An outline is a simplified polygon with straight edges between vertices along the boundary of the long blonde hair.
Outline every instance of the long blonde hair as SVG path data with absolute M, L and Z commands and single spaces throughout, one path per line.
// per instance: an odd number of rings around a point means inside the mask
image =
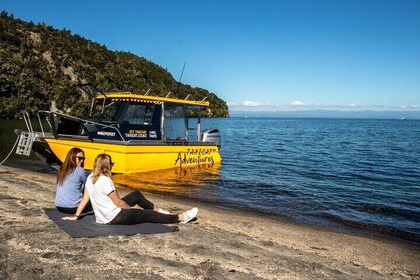
M 98 179 L 101 175 L 103 175 L 111 178 L 112 177 L 111 170 L 111 164 L 112 160 L 110 156 L 107 154 L 99 154 L 95 159 L 93 167 L 93 172 L 92 181 L 94 185 Z
M 77 167 L 76 158 L 77 154 L 81 152 L 84 154 L 84 151 L 79 148 L 75 147 L 71 149 L 70 149 L 66 156 L 65 160 L 64 161 L 61 165 L 59 171 L 57 175 L 57 184 L 62 185 L 69 174 L 71 174 Z M 83 167 L 83 162 L 81 167 Z

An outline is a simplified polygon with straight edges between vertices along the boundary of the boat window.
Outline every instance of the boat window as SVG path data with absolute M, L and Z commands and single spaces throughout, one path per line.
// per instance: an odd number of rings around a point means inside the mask
M 100 121 L 103 122 L 117 122 L 125 106 L 125 102 L 113 102 L 111 103 L 105 107 L 105 109 L 101 117 Z
M 198 131 L 199 127 L 200 119 L 198 118 L 188 118 L 188 141 L 199 141 L 199 137 L 201 137 L 197 134 L 201 133 Z
M 164 134 L 166 140 L 186 140 L 186 133 L 185 112 L 185 108 L 183 105 L 169 104 L 165 104 L 164 113 L 165 111 L 164 118 Z
M 122 121 L 126 121 L 130 124 L 147 125 L 153 125 L 152 121 L 155 108 L 155 104 L 130 103 L 126 111 L 122 120 Z
M 102 105 L 95 104 L 93 107 L 91 112 L 85 118 L 89 120 L 97 121 L 101 116 L 102 112 Z

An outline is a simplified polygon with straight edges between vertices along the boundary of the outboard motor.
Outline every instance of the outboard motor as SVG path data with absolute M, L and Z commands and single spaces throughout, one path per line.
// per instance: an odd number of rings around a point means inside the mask
M 221 138 L 219 130 L 216 128 L 210 128 L 212 129 L 207 129 L 201 132 L 201 141 L 204 142 L 210 142 L 215 143 L 220 149 L 221 145 Z

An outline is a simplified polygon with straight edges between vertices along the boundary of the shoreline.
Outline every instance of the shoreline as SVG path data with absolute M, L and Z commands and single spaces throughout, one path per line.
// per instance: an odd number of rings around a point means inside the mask
M 183 198 L 182 196 L 170 197 L 163 193 L 162 194 L 149 191 L 139 190 L 152 196 L 160 196 L 165 197 L 168 199 L 173 199 L 178 200 L 181 202 L 189 202 L 194 201 L 201 205 L 206 205 L 210 208 L 217 208 L 224 209 L 228 211 L 241 212 L 246 215 L 260 217 L 264 217 L 280 223 L 287 224 L 310 229 L 329 231 L 339 233 L 353 235 L 361 237 L 375 238 L 392 241 L 414 246 L 420 246 L 420 242 L 419 239 L 399 237 L 400 236 L 362 227 L 349 226 L 336 222 L 328 223 L 324 222 L 320 225 L 316 223 L 310 223 L 296 220 L 292 220 L 286 217 L 276 214 L 269 213 L 262 210 L 244 207 L 233 203 L 229 205 L 221 205 L 203 200 L 198 199 Z M 135 189 L 127 189 L 131 191 Z
M 333 279 L 363 278 L 368 279 L 420 279 L 420 247 L 414 245 L 378 237 L 361 236 L 357 234 L 338 232 L 276 219 L 238 210 L 219 207 L 207 203 L 178 198 L 173 198 L 148 192 L 146 196 L 160 207 L 176 212 L 199 206 L 198 222 L 179 226 L 180 232 L 168 234 L 122 236 L 72 239 L 48 219 L 41 209 L 54 207 L 55 175 L 2 165 L 0 169 L 0 183 L 1 193 L 0 208 L 1 238 L 0 279 L 14 278 L 65 278 L 100 277 L 117 279 L 128 278 L 161 279 L 195 279 L 199 278 L 224 279 L 305 279 L 310 278 Z M 121 196 L 128 190 L 119 189 Z
M 324 223 L 320 225 L 297 221 L 298 220 L 291 220 L 288 218 L 280 215 L 269 213 L 259 209 L 247 208 L 243 206 L 232 203 L 227 205 L 221 205 L 211 201 L 202 200 L 199 198 L 192 198 L 180 196 L 174 196 L 170 197 L 168 193 L 162 193 L 146 190 L 138 189 L 139 191 L 152 197 L 162 197 L 163 200 L 175 200 L 181 203 L 196 204 L 210 208 L 214 208 L 234 212 L 242 213 L 245 215 L 263 218 L 284 224 L 305 228 L 323 231 L 353 235 L 361 237 L 374 238 L 405 244 L 416 247 L 420 245 L 419 241 L 415 240 L 407 239 L 390 234 L 364 228 L 353 227 L 338 223 Z M 131 189 L 124 187 L 117 189 L 122 193 L 136 190 L 136 188 Z
M 153 189 L 144 189 L 136 187 L 130 188 L 126 186 L 132 183 L 139 185 L 133 181 L 125 182 L 119 182 L 120 180 L 116 179 L 115 186 L 121 190 L 129 191 L 135 189 L 147 194 L 165 197 L 168 199 L 176 199 L 182 202 L 189 202 L 194 201 L 200 204 L 207 205 L 211 207 L 243 212 L 251 215 L 262 216 L 284 223 L 288 223 L 294 225 L 347 234 L 350 234 L 365 237 L 379 238 L 403 243 L 415 246 L 420 246 L 420 241 L 418 238 L 403 234 L 395 234 L 379 231 L 379 230 L 347 225 L 336 221 L 332 222 L 325 221 L 321 219 L 316 222 L 309 222 L 294 220 L 289 217 L 273 213 L 270 213 L 260 209 L 249 208 L 232 202 L 227 202 L 220 204 L 212 200 L 206 200 L 199 197 L 193 197 L 181 195 L 174 193 L 170 193 L 163 191 L 157 191 Z M 20 160 L 18 161 L 10 160 L 3 166 L 8 166 L 17 168 L 24 163 L 25 165 L 25 170 L 47 174 L 55 174 L 56 170 L 55 168 L 43 162 L 38 159 L 34 160 L 30 159 L 26 160 Z

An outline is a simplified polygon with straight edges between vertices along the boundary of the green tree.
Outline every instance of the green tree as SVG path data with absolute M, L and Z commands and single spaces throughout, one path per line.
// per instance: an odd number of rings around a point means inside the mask
M 87 104 L 76 85 L 82 82 L 91 82 L 104 91 L 127 91 L 141 93 L 148 91 L 150 95 L 165 96 L 172 91 L 172 97 L 184 98 L 189 95 L 190 99 L 202 100 L 205 96 L 210 103 L 210 109 L 205 111 L 207 116 L 216 117 L 225 117 L 229 115 L 226 103 L 214 94 L 200 88 L 196 88 L 177 82 L 167 70 L 148 60 L 128 52 L 114 52 L 109 50 L 104 46 L 86 39 L 78 35 L 72 35 L 70 29 L 57 30 L 45 23 L 35 24 L 17 19 L 3 11 L 0 16 L 0 118 L 11 118 L 19 116 L 21 111 L 26 110 L 33 116 L 40 109 L 49 109 L 54 101 L 59 110 L 81 116 Z

